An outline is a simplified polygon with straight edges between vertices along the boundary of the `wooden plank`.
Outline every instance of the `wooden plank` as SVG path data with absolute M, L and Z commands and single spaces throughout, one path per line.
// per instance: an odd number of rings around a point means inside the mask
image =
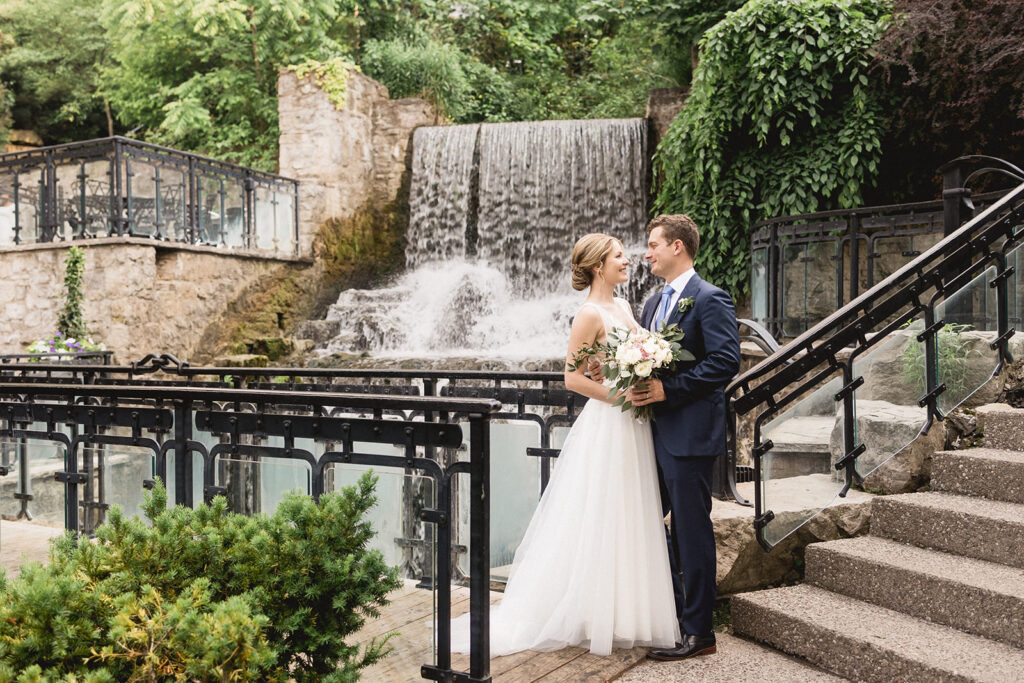
M 421 622 L 432 622 L 434 618 L 433 612 L 434 608 L 432 598 L 428 592 L 426 597 L 417 602 L 383 613 L 381 618 L 365 626 L 357 635 L 358 642 L 363 642 L 369 638 L 379 636 L 391 631 L 404 629 Z M 466 606 L 462 611 L 468 611 L 469 597 L 460 599 L 452 604 L 453 611 L 465 602 Z
M 516 666 L 497 675 L 491 674 L 495 683 L 529 683 L 540 679 L 586 653 L 587 651 L 580 648 L 563 648 L 557 651 L 547 652 L 531 652 L 533 656 L 526 659 Z
M 598 656 L 589 652 L 572 660 L 550 674 L 540 679 L 545 683 L 575 683 L 579 681 L 600 681 L 604 682 L 613 680 L 645 658 L 647 650 L 639 647 L 631 649 L 615 649 L 609 656 Z

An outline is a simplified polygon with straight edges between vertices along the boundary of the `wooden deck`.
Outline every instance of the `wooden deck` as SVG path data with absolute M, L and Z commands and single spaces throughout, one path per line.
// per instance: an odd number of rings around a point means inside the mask
M 392 594 L 392 603 L 384 609 L 381 618 L 366 625 L 357 635 L 358 642 L 362 643 L 392 631 L 400 632 L 389 641 L 394 650 L 388 658 L 363 672 L 363 681 L 391 683 L 421 681 L 420 666 L 433 660 L 432 647 L 433 595 L 430 591 L 416 588 L 413 582 L 407 582 L 406 586 Z M 523 683 L 542 681 L 546 683 L 595 681 L 613 681 L 644 658 L 647 649 L 616 650 L 608 657 L 598 657 L 581 648 L 566 648 L 558 651 L 544 653 L 528 651 L 491 659 L 491 674 L 494 682 Z M 469 610 L 469 592 L 467 588 L 452 588 L 452 617 L 459 616 Z M 469 671 L 469 658 L 465 655 L 453 655 L 453 669 Z M 501 600 L 501 593 L 491 592 L 491 604 Z

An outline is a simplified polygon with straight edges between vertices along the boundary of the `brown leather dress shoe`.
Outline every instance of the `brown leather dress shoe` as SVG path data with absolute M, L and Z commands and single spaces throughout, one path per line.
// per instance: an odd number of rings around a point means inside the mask
M 714 632 L 703 635 L 684 635 L 682 643 L 677 644 L 676 648 L 664 649 L 652 649 L 647 654 L 648 659 L 660 661 L 680 661 L 694 656 L 714 654 L 717 650 Z

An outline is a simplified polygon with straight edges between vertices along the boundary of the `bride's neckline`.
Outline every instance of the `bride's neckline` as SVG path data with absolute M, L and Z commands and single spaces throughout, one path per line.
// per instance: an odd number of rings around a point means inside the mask
M 622 312 L 622 304 L 619 299 L 613 299 L 612 303 L 618 314 L 612 312 L 597 302 L 591 301 L 585 301 L 583 305 L 589 305 L 593 306 L 599 310 L 601 314 L 603 323 L 608 317 L 618 326 L 628 330 L 634 329 L 631 320 L 624 320 L 621 318 Z M 606 335 L 611 331 L 606 329 L 605 333 Z

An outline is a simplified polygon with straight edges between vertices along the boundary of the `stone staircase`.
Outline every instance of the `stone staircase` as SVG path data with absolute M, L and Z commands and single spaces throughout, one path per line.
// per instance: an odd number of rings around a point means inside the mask
M 864 681 L 996 681 L 1000 683 L 1024 680 L 1024 411 L 1004 406 L 985 406 L 978 411 L 986 448 L 934 453 L 930 492 L 877 497 L 872 503 L 871 535 L 807 546 L 805 584 L 743 594 L 732 599 L 732 623 L 737 634 L 759 640 L 848 679 Z

